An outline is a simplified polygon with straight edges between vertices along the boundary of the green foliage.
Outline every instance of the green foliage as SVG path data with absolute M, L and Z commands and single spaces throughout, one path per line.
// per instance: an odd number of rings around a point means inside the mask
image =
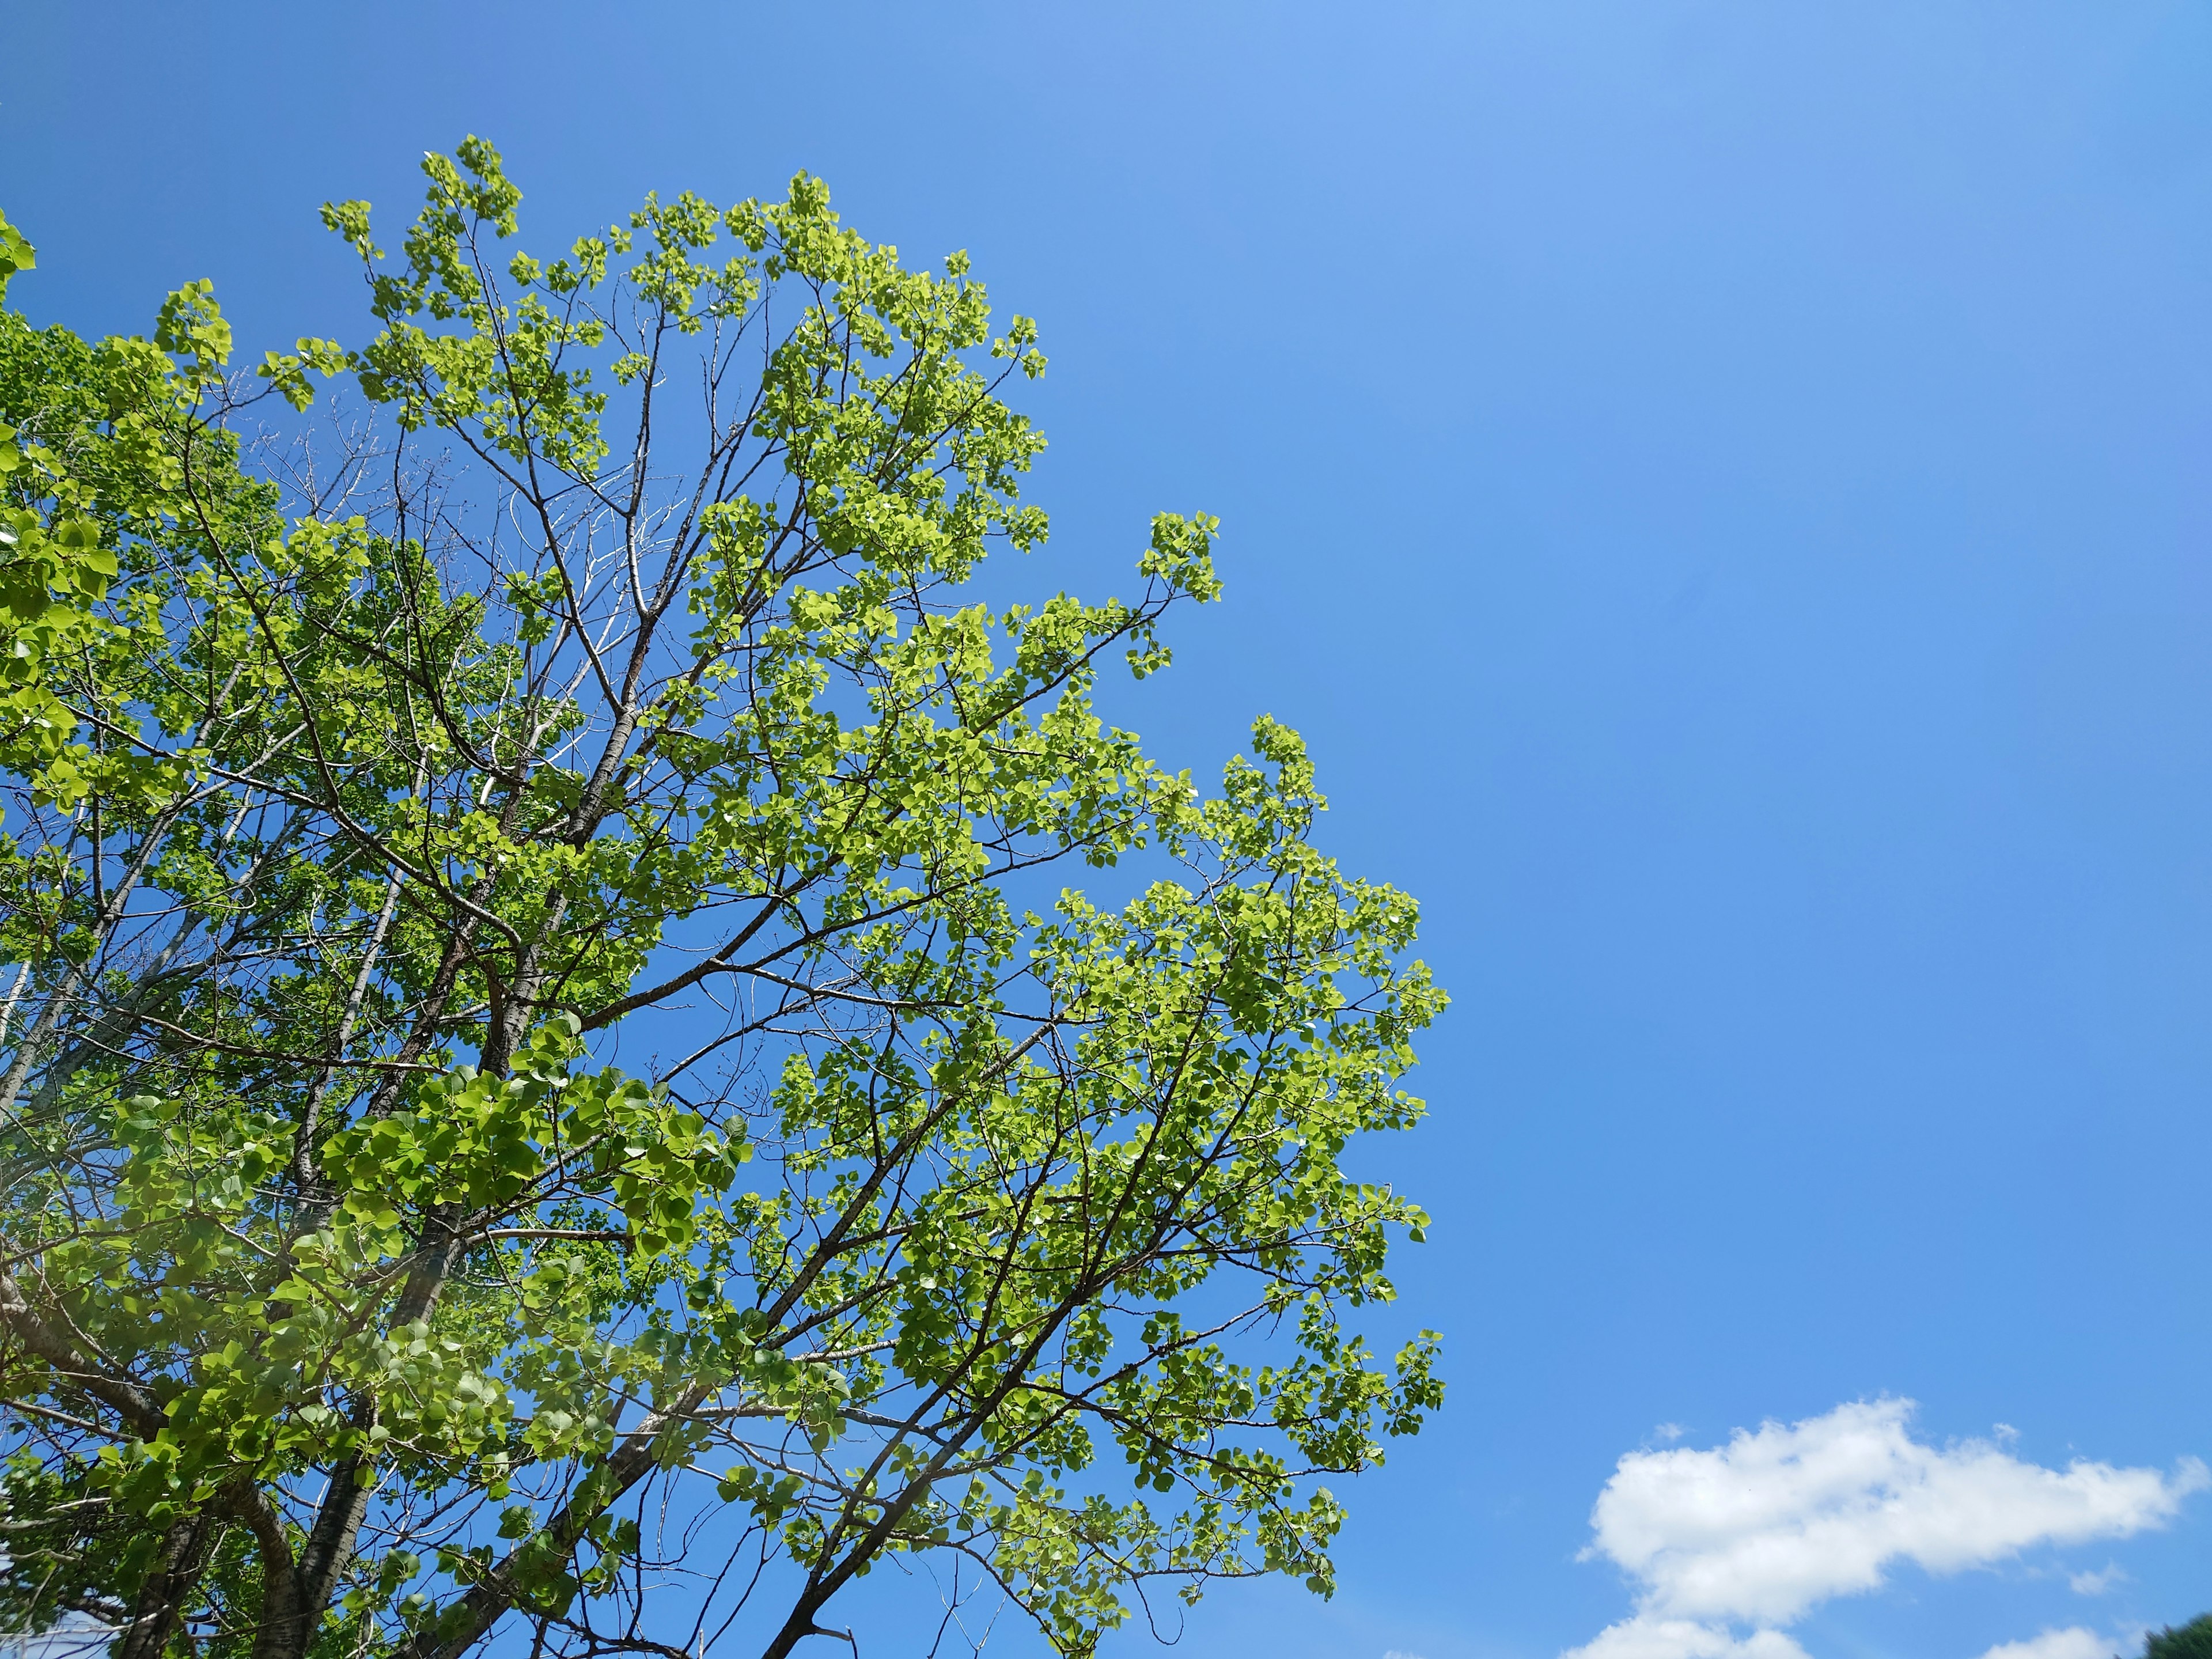
M 2145 1659 L 2212 1659 L 2212 1613 L 2207 1613 L 2179 1627 L 2169 1626 L 2146 1636 L 2144 1652 Z
M 0 301 L 4 301 L 9 280 L 20 272 L 35 267 L 34 249 L 19 229 L 9 224 L 3 214 L 0 214 Z
M 122 1654 L 459 1656 L 511 1618 L 552 1651 L 684 1650 L 731 1617 L 769 1654 L 787 1652 L 849 1580 L 901 1553 L 945 1554 L 988 1575 L 1064 1652 L 1087 1653 L 1148 1585 L 1284 1571 L 1328 1594 L 1343 1507 L 1327 1482 L 1370 1466 L 1441 1401 L 1430 1334 L 1382 1361 L 1347 1321 L 1389 1301 L 1389 1240 L 1426 1224 L 1414 1204 L 1343 1170 L 1352 1139 L 1420 1117 L 1397 1084 L 1444 999 L 1414 961 L 1413 902 L 1339 870 L 1310 841 L 1322 800 L 1297 736 L 1266 718 L 1209 795 L 1094 708 L 1102 669 L 1162 670 L 1167 612 L 1219 597 L 1208 516 L 1156 518 L 1131 598 L 986 605 L 971 584 L 995 549 L 1040 550 L 1047 521 L 1018 489 L 1044 441 L 1001 394 L 1046 367 L 1029 319 L 1000 331 L 963 255 L 922 272 L 842 226 L 819 180 L 726 210 L 685 193 L 544 258 L 514 249 L 520 198 L 488 144 L 427 160 L 427 203 L 388 258 L 361 202 L 324 210 L 364 264 L 375 334 L 356 350 L 315 338 L 233 376 L 230 331 L 205 283 L 172 295 L 151 338 L 88 343 L 0 312 L 5 918 L 3 1390 L 17 1411 L 0 1615 L 33 1627 L 86 1610 L 123 1626 Z M 312 450 L 240 444 L 242 412 L 343 372 L 388 425 L 337 422 Z M 0 277 L 30 265 L 27 244 L 0 229 Z

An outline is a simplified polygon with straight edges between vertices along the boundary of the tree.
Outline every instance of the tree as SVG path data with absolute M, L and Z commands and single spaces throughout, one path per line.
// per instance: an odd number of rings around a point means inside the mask
M 2179 1627 L 2169 1626 L 2145 1636 L 2144 1659 L 2212 1659 L 2212 1613 L 2206 1613 Z
M 1156 518 L 1133 601 L 983 604 L 975 575 L 993 549 L 1036 550 L 1047 522 L 1017 491 L 1043 440 L 1000 394 L 1045 367 L 1026 318 L 996 333 L 963 255 L 930 275 L 841 226 L 818 180 L 724 211 L 687 192 L 544 261 L 511 249 L 520 197 L 489 144 L 427 159 L 428 201 L 388 260 L 362 202 L 323 210 L 365 266 L 375 335 L 358 351 L 311 339 L 240 377 L 208 285 L 172 295 L 152 338 L 88 343 L 0 312 L 7 817 L 0 1391 L 14 1409 L 2 1594 L 17 1629 L 88 1611 L 118 1626 L 118 1653 L 455 1658 L 507 1621 L 538 1653 L 689 1652 L 722 1638 L 777 1656 L 819 1633 L 837 1590 L 894 1555 L 928 1553 L 988 1576 L 1065 1652 L 1086 1652 L 1154 1588 L 1286 1571 L 1326 1595 L 1342 1508 L 1322 1480 L 1366 1467 L 1441 1401 L 1430 1333 L 1382 1364 L 1345 1322 L 1389 1296 L 1386 1244 L 1422 1212 L 1340 1167 L 1351 1138 L 1420 1115 L 1396 1085 L 1443 998 L 1413 962 L 1413 903 L 1340 872 L 1309 840 L 1322 801 L 1296 735 L 1267 719 L 1209 796 L 1094 711 L 1102 670 L 1164 668 L 1164 617 L 1218 595 L 1207 517 Z M 313 409 L 312 375 L 352 374 L 375 418 L 260 432 L 253 410 Z

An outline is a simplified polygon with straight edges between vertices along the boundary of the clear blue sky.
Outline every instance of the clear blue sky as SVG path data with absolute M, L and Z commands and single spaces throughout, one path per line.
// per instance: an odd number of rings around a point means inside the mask
M 1433 1123 L 1379 1158 L 1437 1218 L 1401 1276 L 1407 1316 L 1448 1334 L 1451 1400 L 1431 1432 L 1354 1490 L 1339 1597 L 1230 1588 L 1204 1604 L 1182 1650 L 1234 1659 L 1547 1659 L 1631 1613 L 1636 1586 L 1607 1559 L 1576 1559 L 1615 1462 L 1674 1424 L 1686 1449 L 1886 1395 L 1917 1400 L 1922 1444 L 2013 1428 L 2007 1457 L 2163 1468 L 2212 1450 L 2212 9 L 2203 2 L 1289 4 L 64 5 L 16 0 L 0 20 L 0 206 L 40 247 L 17 302 L 85 331 L 143 330 L 167 289 L 210 276 L 252 354 L 303 332 L 360 336 L 356 280 L 313 211 L 329 196 L 408 208 L 420 153 L 480 131 L 504 149 L 540 244 L 606 221 L 650 186 L 732 199 L 817 171 L 853 225 L 924 260 L 965 246 L 1000 304 L 1040 316 L 1052 372 L 1028 403 L 1054 443 L 1034 487 L 1056 523 L 1050 581 L 1103 586 L 1161 507 L 1218 513 L 1230 602 L 1186 619 L 1175 670 L 1121 710 L 1175 760 L 1211 771 L 1265 710 L 1307 732 L 1334 799 L 1330 850 L 1423 899 L 1425 955 L 1457 999 L 1418 1076 Z M 1951 1577 L 1897 1565 L 1880 1592 L 1826 1601 L 1788 1630 L 1815 1659 L 1962 1659 L 2057 1626 L 2119 1632 L 2212 1607 L 2212 1492 L 2159 1532 L 2025 1553 Z M 887 1623 L 869 1658 L 920 1650 Z M 2067 1582 L 2115 1565 L 2101 1595 Z

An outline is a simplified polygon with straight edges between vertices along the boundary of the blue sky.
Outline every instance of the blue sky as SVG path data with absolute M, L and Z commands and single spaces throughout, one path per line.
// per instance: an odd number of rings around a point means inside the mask
M 2200 1195 L 2212 1134 L 2212 8 L 2196 3 L 1182 4 L 67 7 L 25 0 L 0 17 L 0 205 L 41 250 L 18 302 L 85 331 L 145 329 L 163 291 L 210 276 L 252 353 L 303 332 L 357 334 L 356 278 L 313 214 L 329 196 L 407 205 L 420 153 L 477 131 L 501 145 L 543 243 L 609 219 L 650 186 L 732 199 L 817 171 L 852 224 L 922 260 L 964 246 L 1000 304 L 1040 316 L 1053 370 L 1026 403 L 1054 442 L 1034 486 L 1056 525 L 1048 582 L 1103 587 L 1162 507 L 1218 513 L 1229 603 L 1185 622 L 1175 671 L 1119 709 L 1174 760 L 1211 772 L 1265 710 L 1307 733 L 1332 796 L 1330 850 L 1423 899 L 1425 956 L 1457 999 L 1416 1079 L 1435 1114 L 1418 1139 L 1372 1154 L 1437 1217 L 1401 1276 L 1405 1317 L 1448 1334 L 1451 1401 L 1431 1432 L 1354 1490 L 1339 1597 L 1231 1588 L 1195 1614 L 1183 1650 L 1224 1656 L 1548 1659 L 1637 1614 L 1663 1620 L 1687 1544 L 1636 1496 L 1655 1473 L 1736 1491 L 1848 1441 L 1880 1468 L 1775 1516 L 1802 1540 L 1832 1522 L 1876 1552 L 1877 1588 L 1838 1579 L 1785 1619 L 1756 1586 L 1688 1616 L 1755 1647 L 1765 1627 L 1818 1659 L 1962 1659 L 2054 1629 L 2119 1637 L 2212 1607 L 2212 1501 L 2181 1458 L 2212 1455 L 2212 1220 Z M 1964 1562 L 1860 1526 L 1869 1514 L 1929 1517 L 1985 1476 L 2030 1493 Z M 2063 1474 L 2075 1457 L 2111 1464 L 2136 1506 L 2083 1521 L 2104 1476 Z M 875 1654 L 904 1652 L 887 1595 Z

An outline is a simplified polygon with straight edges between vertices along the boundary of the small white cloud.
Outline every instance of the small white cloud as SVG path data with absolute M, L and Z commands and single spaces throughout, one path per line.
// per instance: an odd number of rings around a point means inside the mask
M 2116 1584 L 2128 1581 L 2129 1575 L 2115 1564 L 2109 1564 L 2104 1570 L 2094 1572 L 2085 1571 L 2070 1575 L 2068 1581 L 2070 1588 L 2076 1594 L 2093 1596 L 2104 1594 Z
M 1412 1654 L 1395 1650 L 1391 1650 L 1385 1652 L 1382 1659 L 1421 1659 L 1420 1656 Z
M 1653 1431 L 1653 1437 L 1661 1442 L 1669 1443 L 1680 1441 L 1686 1432 L 1686 1428 L 1680 1424 L 1669 1421 L 1657 1425 Z
M 1641 1450 L 1623 1455 L 1593 1510 L 1594 1542 L 1583 1554 L 1610 1558 L 1638 1583 L 1637 1613 L 1570 1654 L 1569 1659 L 1805 1659 L 1796 1643 L 1779 1632 L 1824 1600 L 1879 1589 L 1893 1565 L 1910 1562 L 1935 1575 L 1996 1565 L 2033 1547 L 2125 1536 L 2169 1522 L 2186 1496 L 2212 1483 L 2203 1463 L 2185 1459 L 2172 1474 L 2076 1460 L 2062 1471 L 2022 1461 L 1990 1440 L 1970 1440 L 1940 1448 L 1911 1438 L 1911 1401 L 1855 1401 L 1790 1426 L 1770 1421 L 1712 1449 Z M 1997 1659 L 2109 1659 L 2109 1644 L 2082 1632 L 2054 1632 Z
M 1794 1638 L 1774 1630 L 1759 1630 L 1740 1641 L 1725 1626 L 1691 1620 L 1660 1619 L 1641 1614 L 1608 1627 L 1586 1646 L 1568 1650 L 1561 1659 L 1810 1659 Z
M 1910 1438 L 1911 1401 L 1848 1403 L 1820 1418 L 1739 1431 L 1721 1449 L 1634 1452 L 1622 1458 L 1594 1510 L 1595 1547 L 1643 1583 L 1642 1611 L 1677 1618 L 1785 1626 L 1825 1599 L 1878 1588 L 1890 1563 L 1909 1560 L 1936 1574 L 1996 1563 L 2033 1546 L 2127 1535 L 2170 1520 L 2185 1496 L 2209 1483 L 2204 1466 L 2189 1460 L 2174 1474 L 2077 1461 L 2063 1472 L 2022 1462 L 1984 1440 L 1938 1448 Z
M 2032 1638 L 1999 1644 L 1986 1650 L 1980 1659 L 2111 1659 L 2118 1644 L 2112 1638 L 2102 1636 L 2085 1627 L 2075 1626 L 2060 1629 L 2048 1629 Z

